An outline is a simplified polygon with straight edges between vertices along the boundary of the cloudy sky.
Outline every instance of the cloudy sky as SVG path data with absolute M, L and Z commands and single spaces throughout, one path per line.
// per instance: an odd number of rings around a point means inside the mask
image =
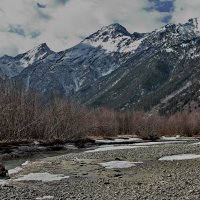
M 42 43 L 46 42 L 51 49 L 55 51 L 59 51 L 70 47 L 78 43 L 85 37 L 96 31 L 102 27 L 116 22 L 126 27 L 129 32 L 146 32 L 151 31 L 169 22 L 175 23 L 187 21 L 190 18 L 200 16 L 200 0 L 0 0 L 0 56 L 5 54 L 14 55 L 24 52 Z

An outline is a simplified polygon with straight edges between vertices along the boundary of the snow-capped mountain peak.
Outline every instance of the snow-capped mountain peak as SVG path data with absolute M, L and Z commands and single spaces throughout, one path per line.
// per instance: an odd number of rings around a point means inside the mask
M 104 50 L 108 53 L 118 52 L 123 53 L 133 53 L 138 47 L 142 41 L 144 37 L 144 34 L 136 33 L 131 34 L 122 26 L 116 23 L 117 24 L 112 24 L 108 26 L 106 26 L 96 32 L 85 39 L 82 43 L 96 48 L 100 48 Z
M 28 67 L 33 64 L 44 59 L 51 54 L 55 53 L 54 52 L 50 50 L 50 48 L 44 43 L 41 44 L 26 52 L 22 54 L 20 54 L 15 57 L 8 56 L 6 55 L 0 58 L 0 68 L 3 74 L 1 77 L 8 77 L 10 78 L 18 75 L 23 69 Z
M 103 27 L 99 32 L 99 34 L 101 33 L 103 35 L 107 35 L 111 37 L 126 36 L 131 36 L 131 35 L 126 29 L 126 28 L 117 23 L 113 24 L 112 24 L 108 26 Z
M 87 36 L 86 40 L 99 40 L 97 39 L 102 38 L 106 39 L 108 37 L 115 38 L 121 36 L 126 36 L 130 37 L 131 35 L 124 27 L 117 23 L 113 24 L 106 26 L 103 27 L 99 30 L 88 37 Z
M 38 61 L 53 53 L 47 45 L 46 43 L 43 43 L 35 47 L 27 52 L 23 54 L 19 62 L 20 62 L 21 66 L 25 68 L 28 67 L 28 66 L 33 64 L 33 63 Z

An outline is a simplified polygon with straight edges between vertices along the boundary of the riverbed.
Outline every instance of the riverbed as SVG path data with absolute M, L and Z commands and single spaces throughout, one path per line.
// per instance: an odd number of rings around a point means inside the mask
M 35 160 L 22 167 L 22 170 L 15 174 L 0 187 L 1 199 L 80 199 L 117 199 L 121 200 L 140 199 L 200 199 L 200 143 L 197 141 L 173 141 L 167 142 L 131 144 L 112 144 L 108 144 L 90 149 L 86 149 L 82 152 L 73 152 L 63 155 L 49 156 Z

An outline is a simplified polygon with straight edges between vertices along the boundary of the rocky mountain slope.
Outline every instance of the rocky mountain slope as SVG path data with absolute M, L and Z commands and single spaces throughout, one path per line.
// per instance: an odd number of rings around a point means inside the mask
M 0 59 L 0 77 L 4 79 L 8 78 L 12 80 L 22 81 L 25 86 L 26 90 L 36 90 L 42 93 L 49 98 L 53 94 L 57 94 L 74 99 L 90 106 L 106 106 L 117 109 L 132 109 L 157 110 L 163 113 L 172 113 L 177 111 L 198 109 L 200 102 L 200 45 L 200 18 L 191 19 L 184 24 L 169 24 L 161 28 L 149 33 L 129 33 L 125 28 L 118 24 L 114 24 L 103 28 L 90 36 L 72 48 L 57 53 L 52 51 L 44 44 L 16 57 L 4 56 Z

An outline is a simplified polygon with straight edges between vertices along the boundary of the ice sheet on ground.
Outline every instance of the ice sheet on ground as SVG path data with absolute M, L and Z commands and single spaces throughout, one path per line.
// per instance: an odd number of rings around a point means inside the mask
M 9 169 L 8 172 L 9 175 L 15 174 L 23 170 L 22 167 L 19 166 L 12 169 Z M 25 166 L 29 164 L 31 162 L 27 160 L 27 161 L 20 165 L 24 167 Z
M 111 162 L 99 163 L 99 164 L 104 167 L 108 169 L 118 169 L 129 168 L 135 166 L 137 166 L 135 165 L 140 163 L 142 162 L 137 162 L 121 161 L 109 161 Z
M 27 160 L 27 161 L 22 164 L 22 166 L 25 166 L 29 164 L 31 162 Z
M 181 135 L 176 135 L 178 136 L 162 136 L 162 139 L 167 140 L 174 140 L 182 138 L 179 136 Z
M 190 154 L 181 154 L 177 155 L 165 156 L 159 159 L 161 161 L 166 161 L 181 160 L 187 160 L 200 158 L 200 155 Z
M 103 146 L 93 150 L 90 150 L 86 151 L 86 153 L 95 152 L 108 151 L 113 150 L 118 150 L 129 149 L 142 148 L 139 146 L 129 146 L 131 145 L 123 146 L 118 146 L 108 145 L 110 146 L 106 145 L 108 146 Z
M 184 143 L 188 141 L 165 141 L 163 142 L 147 142 L 134 144 L 134 146 L 147 146 L 154 145 L 169 144 L 180 143 Z
M 95 143 L 103 143 L 101 144 L 105 143 L 107 144 L 118 143 L 129 142 L 142 141 L 142 139 L 138 138 L 130 138 L 126 139 L 118 138 L 117 139 L 111 140 L 95 140 Z
M 55 197 L 53 196 L 44 196 L 42 197 L 37 197 L 36 200 L 40 200 L 53 199 Z
M 16 168 L 8 170 L 8 174 L 10 175 L 15 174 L 23 170 L 22 169 L 21 167 L 16 167 Z
M 174 137 L 172 136 L 167 136 L 169 137 L 165 136 L 162 136 L 161 139 L 166 140 L 176 140 L 187 141 L 191 141 L 198 140 L 196 138 L 188 137 L 182 137 L 179 135 L 175 136 Z
M 113 145 L 105 145 L 100 147 L 93 150 L 84 151 L 87 153 L 94 152 L 106 151 L 115 150 L 133 149 L 138 148 L 142 148 L 154 145 L 170 144 L 177 143 L 184 143 L 187 141 L 167 141 L 163 142 L 146 142 L 133 144 L 124 146 L 124 145 L 115 146 Z
M 43 173 L 31 173 L 27 175 L 25 175 L 15 180 L 18 181 L 38 181 L 49 182 L 59 180 L 65 179 L 70 177 L 69 176 L 65 176 L 62 174 L 52 174 L 45 172 Z
M 191 144 L 192 145 L 200 145 L 200 142 L 195 143 Z

